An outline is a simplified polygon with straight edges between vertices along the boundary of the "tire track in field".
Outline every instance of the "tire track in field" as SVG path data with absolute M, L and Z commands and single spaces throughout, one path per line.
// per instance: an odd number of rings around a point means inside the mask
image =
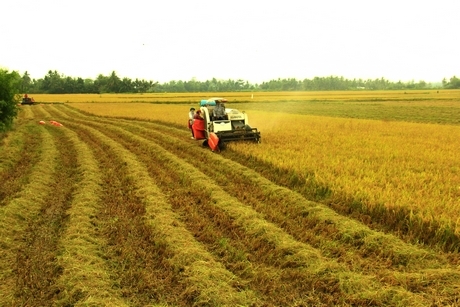
M 123 128 L 124 129 L 129 130 L 136 135 L 142 135 L 150 140 L 150 141 L 158 144 L 170 151 L 180 159 L 185 159 L 189 161 L 189 163 L 196 163 L 201 160 L 209 164 L 209 160 L 216 163 L 222 162 L 222 158 L 211 158 L 214 157 L 220 157 L 213 154 L 209 156 L 209 152 L 198 149 L 196 144 L 191 144 L 180 139 L 184 137 L 185 133 L 176 129 L 144 122 L 139 123 L 135 121 L 107 120 L 96 117 L 88 116 L 80 116 L 81 118 L 85 118 L 91 121 L 97 121 L 111 123 L 120 126 L 120 124 L 128 122 Z M 395 271 L 394 275 L 399 277 L 393 277 L 383 274 L 383 280 L 390 285 L 402 283 L 395 279 L 404 279 L 406 283 L 410 282 L 406 285 L 407 289 L 415 292 L 422 291 L 433 294 L 434 296 L 439 295 L 434 288 L 427 287 L 421 284 L 426 278 L 433 277 L 439 282 L 447 284 L 449 283 L 449 273 L 443 274 L 439 271 L 432 269 L 432 272 L 427 271 L 421 272 L 418 276 L 416 272 L 405 274 L 403 269 L 401 273 Z M 400 259 L 405 260 L 406 257 L 415 251 L 414 255 L 416 260 L 420 260 L 424 264 L 432 265 L 440 259 L 434 259 L 429 254 L 417 252 L 417 249 L 409 248 L 410 245 L 402 243 L 403 244 L 398 243 L 390 248 L 390 251 L 396 255 L 384 255 L 383 260 L 379 258 L 383 255 L 375 255 L 368 258 L 372 261 L 372 259 L 385 262 L 385 257 L 394 257 L 390 259 L 394 262 L 384 266 L 385 267 L 395 267 L 399 264 L 393 260 L 395 259 Z M 276 189 L 274 194 L 278 193 L 282 195 L 266 195 L 270 190 L 272 183 L 262 180 L 256 178 L 256 182 L 252 182 L 251 189 L 255 187 L 260 186 L 267 188 L 267 190 L 255 195 L 254 200 L 250 200 L 249 194 L 241 194 L 244 196 L 239 196 L 243 203 L 247 198 L 249 203 L 255 204 L 258 202 L 262 203 L 266 201 L 276 200 L 276 196 L 282 200 L 291 202 L 296 201 L 297 198 L 291 196 L 298 193 L 286 192 L 287 189 Z M 356 245 L 355 241 L 358 241 L 358 247 L 369 245 L 375 245 L 373 250 L 375 251 L 381 249 L 386 242 L 392 243 L 392 241 L 384 241 L 388 239 L 386 236 L 377 235 L 377 236 L 371 234 L 379 234 L 375 232 L 368 233 L 366 229 L 365 233 L 356 232 L 359 236 L 354 237 L 350 229 L 350 233 L 345 233 L 350 236 L 349 238 L 349 243 L 352 248 Z M 255 175 L 250 171 L 245 171 L 246 168 L 242 168 L 237 164 L 233 164 L 225 159 L 223 160 L 228 163 L 228 169 L 232 169 L 234 166 L 237 169 L 236 174 L 246 173 L 248 177 Z M 233 179 L 231 182 L 233 186 L 238 187 L 238 184 L 243 190 L 252 181 L 245 179 L 235 185 Z M 221 249 L 226 252 L 227 256 L 233 253 L 237 255 L 238 247 L 236 244 L 236 248 Z M 212 180 L 220 181 L 220 177 L 225 181 L 225 177 L 217 174 L 210 174 Z M 448 293 L 443 297 L 437 298 L 445 303 L 452 299 Z M 175 140 L 169 145 L 167 145 L 167 140 L 164 136 L 168 134 Z M 359 270 L 363 269 L 372 272 L 376 270 L 375 268 L 364 268 L 365 263 L 360 265 Z M 338 242 L 342 244 L 342 240 L 346 243 L 345 237 L 343 233 L 339 233 L 340 235 Z M 235 244 L 230 240 L 228 241 L 224 240 L 219 243 L 222 245 L 228 245 Z M 355 226 L 355 223 L 342 223 L 341 228 L 352 226 Z M 200 223 L 205 227 L 208 222 L 206 221 L 211 221 L 212 219 L 203 218 L 204 222 Z M 239 189 L 236 188 L 231 188 L 228 193 L 231 195 Z M 168 176 L 171 178 L 176 178 L 175 181 L 185 180 L 179 176 L 178 177 Z M 276 223 L 279 224 L 288 231 L 290 228 L 282 225 L 282 220 Z M 223 214 L 211 213 L 209 215 L 215 214 L 214 217 L 219 215 L 219 220 Z M 190 227 L 202 217 L 198 217 L 195 221 L 189 224 Z M 180 201 L 175 201 L 170 198 L 172 203 L 180 204 Z M 141 153 L 135 153 L 140 157 L 145 157 L 145 155 Z M 314 207 L 314 210 L 308 214 L 315 213 L 315 211 L 320 208 Z M 126 140 L 123 141 L 126 147 L 130 141 Z M 315 234 L 319 240 L 323 234 Z M 364 253 L 361 257 L 365 260 L 366 255 Z M 322 231 L 321 226 L 315 231 Z M 212 241 L 216 241 L 217 236 L 210 240 Z M 144 126 L 150 127 L 150 130 L 143 128 Z M 182 212 L 194 212 L 192 211 L 186 211 L 193 209 L 188 209 Z M 103 130 L 106 131 L 106 124 L 104 124 Z M 263 212 L 268 209 L 258 209 Z M 233 221 L 227 218 L 227 223 Z M 286 216 L 289 211 L 282 213 Z M 134 128 L 130 128 L 127 126 L 133 126 L 137 126 Z M 151 156 L 155 154 L 155 152 L 150 152 Z M 118 134 L 117 139 L 122 139 Z M 169 180 L 174 184 L 174 179 Z M 193 214 L 198 216 L 200 212 Z M 274 214 L 272 218 L 272 219 L 278 215 Z M 214 227 L 217 231 L 220 227 Z M 304 206 L 303 209 L 308 208 L 308 206 Z M 88 123 L 96 128 L 92 123 Z M 205 196 L 207 192 L 205 191 L 203 195 Z M 423 259 L 428 256 L 428 260 Z M 372 241 L 377 239 L 381 241 Z M 322 242 L 317 240 L 318 244 Z M 411 265 L 410 262 L 405 265 Z M 232 237 L 227 234 L 228 238 Z M 352 268 L 357 269 L 354 265 Z M 134 151 L 134 147 L 130 150 Z M 175 209 L 179 209 L 179 205 Z M 212 243 L 208 243 L 210 247 Z M 333 253 L 330 257 L 334 257 Z M 360 258 L 352 259 L 350 260 L 355 260 Z M 445 264 L 441 263 L 441 267 Z M 150 131 L 150 134 L 145 131 Z M 235 225 L 232 226 L 235 230 Z M 285 221 L 289 219 L 284 218 Z M 303 222 L 301 220 L 296 222 Z M 165 189 L 163 184 L 162 188 Z M 298 211 L 301 213 L 304 211 Z M 368 265 L 371 265 L 369 261 Z M 98 129 L 103 129 L 99 127 Z

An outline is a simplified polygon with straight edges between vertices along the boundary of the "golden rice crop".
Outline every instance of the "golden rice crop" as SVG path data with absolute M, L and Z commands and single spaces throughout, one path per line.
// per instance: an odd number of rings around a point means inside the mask
M 255 146 L 239 143 L 232 146 L 234 150 L 252 155 L 286 169 L 293 169 L 300 173 L 313 172 L 317 181 L 325 184 L 338 193 L 343 193 L 370 206 L 382 203 L 386 208 L 405 207 L 415 211 L 420 211 L 425 219 L 451 220 L 458 225 L 460 214 L 460 205 L 458 200 L 460 195 L 460 157 L 458 153 L 460 146 L 457 141 L 460 136 L 460 127 L 426 124 L 318 117 L 301 115 L 288 115 L 270 116 L 255 113 L 253 121 L 263 130 L 263 146 Z

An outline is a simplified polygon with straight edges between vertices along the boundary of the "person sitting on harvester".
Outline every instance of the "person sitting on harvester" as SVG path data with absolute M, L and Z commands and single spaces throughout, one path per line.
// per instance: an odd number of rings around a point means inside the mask
M 195 139 L 199 140 L 200 139 L 204 139 L 206 138 L 205 131 L 204 119 L 201 114 L 202 113 L 201 110 L 197 110 L 194 116 L 193 122 L 193 126 L 192 127 Z
M 216 101 L 216 106 L 214 107 L 213 114 L 214 120 L 222 120 L 226 119 L 225 108 L 224 102 Z
M 201 114 L 201 110 L 197 110 L 193 117 L 194 120 L 203 120 L 203 118 Z
M 194 139 L 194 133 L 192 127 L 194 119 L 195 112 L 195 108 L 190 108 L 189 115 L 188 128 L 191 130 L 192 136 L 191 138 Z

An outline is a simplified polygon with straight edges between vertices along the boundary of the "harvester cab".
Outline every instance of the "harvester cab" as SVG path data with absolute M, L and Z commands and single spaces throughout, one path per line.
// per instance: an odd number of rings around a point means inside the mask
M 216 150 L 225 148 L 225 143 L 232 141 L 252 141 L 258 143 L 261 141 L 261 136 L 258 130 L 249 126 L 248 116 L 245 112 L 241 112 L 236 109 L 225 108 L 225 103 L 227 100 L 223 98 L 211 98 L 206 100 L 201 100 L 200 104 L 200 108 L 203 119 L 204 129 L 203 137 L 205 138 L 203 145 L 208 146 L 214 151 Z

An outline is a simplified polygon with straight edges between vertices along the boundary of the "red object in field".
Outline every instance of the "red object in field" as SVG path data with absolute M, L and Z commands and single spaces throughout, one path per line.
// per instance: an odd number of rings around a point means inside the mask
M 204 120 L 196 119 L 195 119 L 192 126 L 193 131 L 195 139 L 200 140 L 200 139 L 204 139 L 206 138 L 205 133 L 205 127 Z
M 60 123 L 55 121 L 50 121 L 51 124 L 58 127 L 64 126 Z
M 212 151 L 214 151 L 218 150 L 218 145 L 219 139 L 217 135 L 215 133 L 211 132 L 209 135 L 208 144 Z

